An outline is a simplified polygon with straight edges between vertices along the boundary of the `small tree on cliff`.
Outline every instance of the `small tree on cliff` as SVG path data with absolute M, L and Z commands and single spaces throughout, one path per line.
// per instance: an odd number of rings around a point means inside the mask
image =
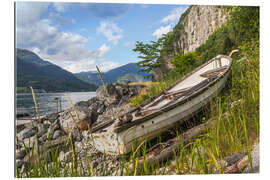
M 137 57 L 143 60 L 137 63 L 136 64 L 142 68 L 137 72 L 143 72 L 150 73 L 155 68 L 159 66 L 159 64 L 157 61 L 157 60 L 160 56 L 161 46 L 161 41 L 158 40 L 157 42 L 153 41 L 152 41 L 148 44 L 144 44 L 143 42 L 137 41 L 136 44 L 136 48 L 133 49 L 134 52 L 139 52 L 140 55 Z

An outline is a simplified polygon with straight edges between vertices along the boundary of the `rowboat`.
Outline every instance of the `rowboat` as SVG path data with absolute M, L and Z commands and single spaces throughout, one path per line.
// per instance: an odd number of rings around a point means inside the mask
M 192 71 L 181 79 L 155 97 L 153 97 L 138 107 L 134 108 L 127 113 L 124 114 L 106 124 L 102 129 L 93 133 L 93 139 L 92 143 L 94 147 L 103 152 L 108 154 L 112 154 L 116 155 L 129 153 L 132 149 L 132 146 L 136 146 L 146 139 L 149 140 L 157 136 L 161 133 L 173 127 L 176 123 L 183 122 L 198 112 L 223 89 L 231 71 L 232 60 L 230 56 L 222 55 L 218 55 Z

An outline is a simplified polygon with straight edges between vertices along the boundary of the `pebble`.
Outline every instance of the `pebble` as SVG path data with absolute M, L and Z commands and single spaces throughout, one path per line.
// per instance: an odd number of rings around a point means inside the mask
M 59 158 L 60 162 L 63 162 L 65 159 L 65 155 L 64 151 L 61 151 L 59 154 Z
M 19 168 L 21 168 L 23 164 L 23 161 L 18 159 L 16 159 L 16 166 Z
M 63 135 L 63 132 L 60 130 L 56 130 L 53 135 L 53 139 L 56 139 Z
M 16 159 L 23 159 L 25 157 L 26 153 L 27 152 L 23 149 L 19 150 L 16 150 Z

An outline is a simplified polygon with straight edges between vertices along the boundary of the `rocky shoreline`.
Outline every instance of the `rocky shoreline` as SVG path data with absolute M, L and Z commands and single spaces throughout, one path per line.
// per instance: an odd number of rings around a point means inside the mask
M 125 170 L 123 167 L 123 159 L 118 156 L 107 155 L 95 149 L 91 144 L 91 134 L 88 128 L 92 129 L 102 122 L 111 121 L 124 114 L 130 110 L 129 101 L 130 98 L 137 95 L 145 86 L 138 84 L 134 85 L 124 84 L 108 84 L 107 87 L 109 96 L 107 96 L 103 87 L 98 88 L 96 92 L 97 96 L 85 101 L 81 101 L 75 104 L 76 114 L 73 107 L 60 112 L 51 114 L 44 117 L 39 120 L 32 121 L 31 123 L 19 124 L 16 127 L 16 163 L 17 171 L 21 174 L 28 171 L 32 161 L 37 159 L 41 160 L 45 159 L 51 165 L 48 167 L 54 167 L 56 162 L 60 161 L 61 171 L 60 176 L 71 175 L 71 172 L 65 172 L 65 167 L 71 167 L 73 158 L 72 146 L 69 140 L 70 131 L 72 134 L 72 138 L 78 161 L 80 165 L 78 170 L 85 176 L 89 175 L 89 171 L 91 171 L 91 175 L 95 176 L 114 175 L 125 175 Z M 237 164 L 245 159 L 246 154 L 233 154 L 218 162 L 227 168 L 228 173 L 240 173 L 237 168 Z M 252 161 L 254 161 L 255 168 L 250 168 L 249 165 L 245 165 L 244 173 L 259 172 L 259 151 L 257 145 L 252 153 Z M 176 162 L 172 160 L 167 167 L 160 167 L 159 171 L 168 174 L 176 174 L 174 170 Z M 38 153 L 32 150 L 38 148 Z M 52 148 L 56 155 L 52 155 Z M 57 160 L 52 157 L 57 156 Z M 214 168 L 213 172 L 217 171 Z
M 91 167 L 94 174 L 99 175 L 99 171 L 102 172 L 103 165 L 100 163 L 104 157 L 103 153 L 97 151 L 90 143 L 90 131 L 87 129 L 107 120 L 112 120 L 121 114 L 127 112 L 130 108 L 128 103 L 130 98 L 137 95 L 145 86 L 140 84 L 133 85 L 113 83 L 115 84 L 108 84 L 107 87 L 109 96 L 107 96 L 103 87 L 98 88 L 96 92 L 97 96 L 85 101 L 80 101 L 74 105 L 76 112 L 71 108 L 60 112 L 47 115 L 39 120 L 33 121 L 30 123 L 16 125 L 16 165 L 20 173 L 25 172 L 29 166 L 30 161 L 34 156 L 25 151 L 38 147 L 43 147 L 38 150 L 44 153 L 38 153 L 44 158 L 50 159 L 48 154 L 46 152 L 52 147 L 56 147 L 59 151 L 59 159 L 62 164 L 71 162 L 72 156 L 72 149 L 69 143 L 67 145 L 68 134 L 72 131 L 74 145 L 84 168 L 89 169 L 88 164 L 87 164 L 89 156 L 91 156 Z M 106 160 L 110 165 L 109 169 L 113 169 L 118 166 L 115 158 L 111 156 L 106 156 Z

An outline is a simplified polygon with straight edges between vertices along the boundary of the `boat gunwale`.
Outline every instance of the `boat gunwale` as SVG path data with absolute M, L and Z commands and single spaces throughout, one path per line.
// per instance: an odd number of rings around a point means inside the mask
M 232 62 L 232 58 L 230 56 L 222 55 L 218 55 L 220 59 L 221 58 L 227 58 L 229 61 L 228 69 L 217 78 L 202 88 L 194 92 L 180 101 L 179 101 L 168 106 L 162 108 L 158 111 L 154 112 L 139 119 L 136 119 L 136 121 L 133 121 L 114 128 L 114 132 L 117 133 L 121 132 L 131 127 L 131 126 L 140 124 L 161 114 L 164 112 L 167 112 L 176 107 L 181 105 L 185 103 L 192 98 L 199 95 L 214 85 L 226 75 L 231 69 Z M 213 58 L 208 61 L 200 66 L 196 68 L 191 72 L 184 76 L 184 77 L 177 81 L 157 95 L 144 102 L 142 105 L 135 108 L 129 111 L 128 113 L 132 113 L 137 110 L 154 100 L 156 98 L 163 94 L 164 94 L 164 92 L 169 90 L 182 81 L 186 79 L 196 72 L 200 69 L 211 63 L 215 59 Z

